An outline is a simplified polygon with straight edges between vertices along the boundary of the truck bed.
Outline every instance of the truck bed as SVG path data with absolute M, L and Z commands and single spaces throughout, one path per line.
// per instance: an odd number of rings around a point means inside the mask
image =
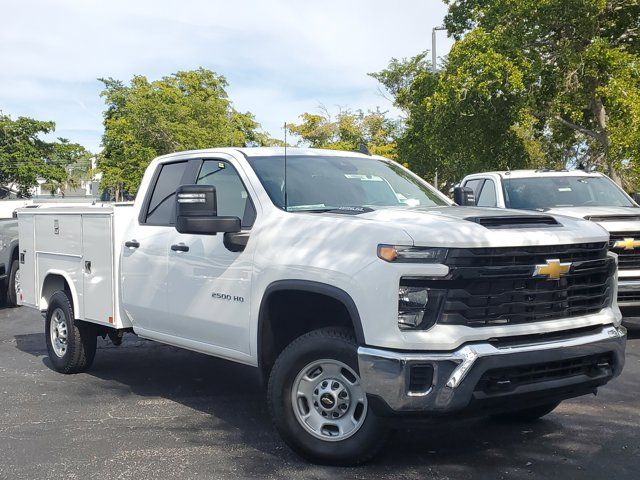
M 131 218 L 132 210 L 131 205 L 119 205 L 104 204 L 92 206 L 75 206 L 71 205 L 41 209 L 18 209 L 20 253 L 21 288 L 18 303 L 46 311 L 47 301 L 53 291 L 64 288 L 65 281 L 73 298 L 75 318 L 118 328 L 132 327 L 119 305 L 118 284 L 119 259 L 122 233 Z

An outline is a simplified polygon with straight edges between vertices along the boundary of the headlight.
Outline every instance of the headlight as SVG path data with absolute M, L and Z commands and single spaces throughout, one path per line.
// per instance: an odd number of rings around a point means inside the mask
M 378 245 L 377 253 L 379 258 L 388 262 L 421 263 L 442 263 L 446 257 L 447 249 L 441 248 L 404 246 L 382 245 Z
M 438 318 L 444 296 L 446 292 L 443 290 L 431 289 L 426 287 L 403 285 L 402 282 L 399 289 L 398 302 L 398 327 L 403 330 L 427 329 L 434 325 Z

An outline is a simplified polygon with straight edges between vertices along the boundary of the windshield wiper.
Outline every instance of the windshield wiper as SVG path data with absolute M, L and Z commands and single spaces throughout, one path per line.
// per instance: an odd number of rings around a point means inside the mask
M 320 208 L 300 209 L 288 210 L 294 212 L 317 213 L 330 213 L 353 214 L 353 215 L 371 212 L 374 210 L 370 208 L 362 206 L 339 206 L 337 207 L 326 207 Z

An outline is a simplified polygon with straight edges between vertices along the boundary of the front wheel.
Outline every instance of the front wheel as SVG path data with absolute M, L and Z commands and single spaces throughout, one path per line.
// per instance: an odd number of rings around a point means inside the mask
M 97 344 L 97 334 L 94 327 L 90 324 L 74 319 L 72 303 L 67 292 L 63 291 L 57 291 L 50 297 L 45 324 L 45 330 L 46 342 L 49 358 L 55 370 L 67 374 L 77 373 L 87 370 L 91 365 L 95 356 Z
M 294 451 L 314 462 L 337 465 L 353 465 L 365 462 L 374 456 L 386 441 L 386 429 L 369 408 L 366 395 L 358 374 L 357 347 L 355 340 L 348 330 L 336 328 L 325 328 L 308 333 L 295 340 L 280 354 L 270 375 L 268 393 L 269 408 L 276 427 L 283 439 Z

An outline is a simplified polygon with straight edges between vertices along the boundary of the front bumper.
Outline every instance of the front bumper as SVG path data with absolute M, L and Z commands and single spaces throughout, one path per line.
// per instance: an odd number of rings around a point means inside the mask
M 368 395 L 379 408 L 398 413 L 442 414 L 464 410 L 478 403 L 499 401 L 508 404 L 510 399 L 522 398 L 526 395 L 546 402 L 589 393 L 621 373 L 624 363 L 626 331 L 624 327 L 605 326 L 595 331 L 559 339 L 513 343 L 478 343 L 468 344 L 452 352 L 402 352 L 366 347 L 358 348 L 359 369 L 363 385 Z M 500 385 L 497 390 L 480 388 L 480 384 L 495 372 L 521 368 L 526 369 L 535 366 L 530 382 Z M 433 380 L 424 388 L 418 391 L 411 391 L 413 366 L 426 366 L 433 369 Z M 579 359 L 594 358 L 604 354 L 611 359 L 610 364 L 586 372 L 571 366 Z M 549 373 L 566 371 L 568 375 Z

